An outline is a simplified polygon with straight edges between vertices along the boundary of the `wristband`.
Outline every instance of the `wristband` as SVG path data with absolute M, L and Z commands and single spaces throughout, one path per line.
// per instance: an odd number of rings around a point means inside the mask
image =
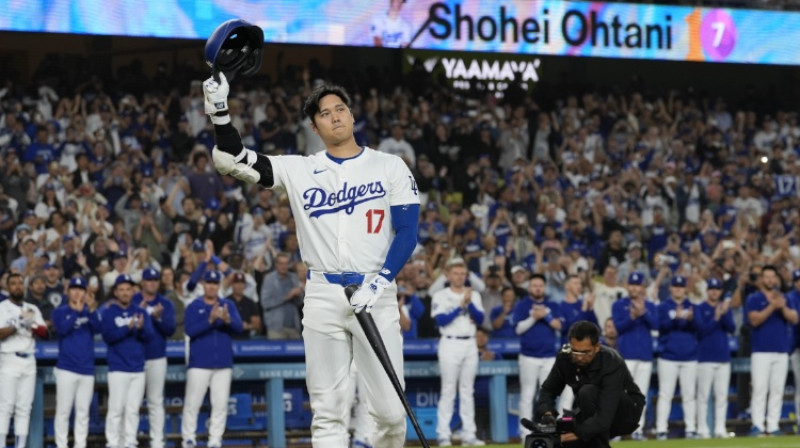
M 211 260 L 211 262 L 217 265 L 220 265 L 221 263 L 221 261 L 216 255 L 212 255 Z

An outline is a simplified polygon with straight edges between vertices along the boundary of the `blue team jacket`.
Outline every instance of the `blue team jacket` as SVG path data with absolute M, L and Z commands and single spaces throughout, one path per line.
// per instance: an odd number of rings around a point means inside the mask
M 593 310 L 583 311 L 581 309 L 583 305 L 583 300 L 580 299 L 574 303 L 561 302 L 561 310 L 563 318 L 563 326 L 561 332 L 561 343 L 565 344 L 569 342 L 568 337 L 569 328 L 577 321 L 584 320 L 598 324 L 597 318 Z
M 752 330 L 751 337 L 751 348 L 753 353 L 759 352 L 788 353 L 791 351 L 793 343 L 793 325 L 785 320 L 781 312 L 776 310 L 762 324 L 757 327 L 751 326 Z M 745 320 L 751 311 L 760 311 L 767 307 L 768 303 L 766 296 L 760 290 L 753 293 L 747 298 L 745 311 Z M 787 305 L 796 310 L 796 306 L 790 297 L 786 296 Z
M 731 358 L 730 349 L 728 342 L 728 336 L 735 331 L 735 324 L 732 311 L 730 309 L 720 317 L 719 321 L 714 321 L 715 311 L 715 307 L 706 302 L 696 305 L 694 318 L 698 339 L 697 358 L 699 362 L 729 362 Z
M 93 336 L 101 331 L 101 325 L 98 311 L 90 312 L 88 306 L 84 306 L 84 310 L 76 311 L 65 304 L 55 309 L 50 317 L 56 334 L 59 340 L 59 350 L 56 367 L 60 369 L 83 375 L 94 375 L 94 349 Z
M 176 327 L 176 319 L 174 306 L 170 300 L 159 294 L 149 303 L 144 303 L 144 299 L 141 293 L 136 293 L 131 300 L 133 304 L 146 310 L 151 317 L 154 329 L 153 337 L 147 343 L 145 352 L 146 360 L 150 360 L 162 358 L 166 357 L 166 351 L 167 339 L 174 334 Z M 159 304 L 162 304 L 163 310 L 160 319 L 152 318 L 152 309 Z
M 107 359 L 109 371 L 134 372 L 143 372 L 145 360 L 145 347 L 154 334 L 152 322 L 145 310 L 131 303 L 128 307 L 124 309 L 119 303 L 111 303 L 102 311 L 101 318 L 102 336 L 108 347 Z M 128 328 L 128 323 L 134 315 L 141 314 L 144 319 L 143 329 Z
M 662 359 L 674 361 L 688 361 L 697 360 L 697 340 L 696 321 L 694 317 L 690 320 L 675 318 L 678 306 L 682 308 L 693 308 L 693 316 L 697 314 L 695 307 L 688 299 L 684 299 L 679 305 L 671 297 L 667 297 L 658 307 L 661 354 Z
M 240 334 L 243 330 L 242 321 L 234 303 L 227 299 L 219 299 L 220 306 L 227 306 L 231 320 L 230 324 L 226 324 L 219 319 L 209 324 L 209 318 L 213 305 L 206 304 L 202 297 L 198 297 L 186 307 L 184 323 L 186 335 L 190 338 L 189 368 L 203 368 L 207 369 L 230 368 L 233 364 L 233 351 L 231 334 Z
M 553 329 L 545 319 L 541 319 L 525 332 L 519 336 L 521 345 L 520 353 L 525 356 L 541 358 L 550 357 L 555 357 L 557 348 L 556 330 Z M 526 296 L 515 305 L 513 312 L 513 325 L 515 328 L 518 323 L 526 319 L 530 316 L 530 311 L 535 303 L 530 296 Z M 537 304 L 544 305 L 550 309 L 550 315 L 554 319 L 562 319 L 561 310 L 560 306 L 545 297 L 544 301 Z
M 655 304 L 649 301 L 645 301 L 646 312 L 641 316 L 635 319 L 631 319 L 630 314 L 631 299 L 627 297 L 615 301 L 612 307 L 612 318 L 618 333 L 618 342 L 617 349 L 625 360 L 653 361 L 653 339 L 650 331 L 658 329 L 658 311 Z

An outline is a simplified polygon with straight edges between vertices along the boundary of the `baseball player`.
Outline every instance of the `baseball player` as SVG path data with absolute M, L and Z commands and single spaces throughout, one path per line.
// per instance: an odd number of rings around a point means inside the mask
M 373 44 L 377 47 L 381 47 L 398 48 L 407 46 L 411 40 L 412 32 L 410 25 L 404 19 L 400 17 L 400 14 L 404 0 L 390 0 L 390 5 L 387 15 L 375 19 L 371 25 L 370 32 L 373 38 Z
M 793 350 L 790 356 L 790 361 L 792 368 L 794 378 L 795 388 L 794 398 L 795 412 L 798 428 L 800 431 L 800 387 L 796 387 L 800 384 L 800 323 L 794 326 L 793 339 Z M 793 271 L 792 276 L 794 288 L 786 294 L 787 301 L 791 300 L 800 314 L 800 268 Z
M 68 285 L 67 304 L 54 310 L 52 316 L 54 330 L 59 339 L 58 359 L 54 371 L 56 382 L 56 412 L 54 422 L 55 437 L 57 448 L 68 448 L 69 419 L 74 405 L 74 448 L 85 448 L 89 423 L 89 411 L 94 388 L 94 351 L 93 336 L 101 331 L 101 325 L 94 298 L 86 294 L 87 282 L 83 277 L 73 277 Z
M 103 339 L 108 347 L 107 357 L 108 367 L 108 408 L 105 425 L 106 446 L 112 448 L 133 447 L 137 446 L 137 434 L 139 423 L 139 408 L 144 397 L 145 383 L 145 364 L 146 346 L 153 337 L 154 332 L 151 320 L 146 311 L 132 303 L 134 281 L 129 274 L 121 274 L 115 279 L 111 299 L 101 314 L 101 328 Z
M 167 370 L 166 341 L 174 334 L 176 327 L 176 317 L 173 303 L 158 292 L 161 278 L 160 272 L 153 267 L 146 267 L 142 273 L 141 292 L 136 293 L 132 299 L 134 305 L 144 309 L 150 317 L 153 325 L 153 336 L 147 343 L 145 351 L 145 393 L 148 410 L 148 416 L 150 443 L 150 448 L 164 448 L 164 427 L 165 417 L 163 397 Z
M 367 400 L 376 423 L 375 446 L 390 448 L 403 446 L 406 432 L 405 412 L 399 398 L 386 392 L 394 389 L 353 314 L 370 311 L 383 338 L 394 369 L 403 386 L 403 358 L 395 277 L 401 270 L 415 247 L 419 212 L 418 188 L 411 173 L 401 158 L 356 145 L 353 133 L 354 118 L 350 110 L 350 98 L 341 87 L 323 84 L 314 89 L 305 102 L 304 112 L 311 120 L 312 127 L 326 145 L 326 151 L 309 156 L 264 156 L 243 147 L 237 131 L 231 124 L 227 109 L 228 82 L 220 73 L 220 84 L 209 78 L 204 85 L 207 109 L 215 126 L 216 145 L 212 154 L 217 171 L 269 188 L 281 187 L 286 190 L 296 223 L 300 251 L 308 269 L 302 321 L 307 370 L 306 380 L 314 413 L 311 426 L 313 447 L 345 448 L 348 438 L 342 417 L 348 405 L 347 388 L 351 359 L 355 362 L 366 383 Z M 362 284 L 348 303 L 343 287 L 353 283 Z
M 235 305 L 231 300 L 218 297 L 222 275 L 216 269 L 205 272 L 203 279 L 204 294 L 191 302 L 186 308 L 185 323 L 186 335 L 190 338 L 188 367 L 181 430 L 184 448 L 194 448 L 196 444 L 197 416 L 207 391 L 210 391 L 211 412 L 210 416 L 208 448 L 221 447 L 228 409 L 233 361 L 233 343 L 232 334 L 240 334 L 243 330 L 242 322 Z
M 35 346 L 34 337 L 47 337 L 47 326 L 37 306 L 24 301 L 24 279 L 19 273 L 11 273 L 7 279 L 9 298 L 0 303 L 0 447 L 5 447 L 11 419 L 13 414 L 15 434 L 15 447 L 25 448 L 27 441 L 31 411 L 35 388 L 36 373 Z
M 531 276 L 529 286 L 529 295 L 521 299 L 514 308 L 513 319 L 516 334 L 521 337 L 521 346 L 519 358 L 520 380 L 521 393 L 519 406 L 520 418 L 530 420 L 533 413 L 534 398 L 537 390 L 547 377 L 555 362 L 557 338 L 555 333 L 563 328 L 562 318 L 560 306 L 545 296 L 545 278 L 542 274 L 536 273 Z M 523 438 L 531 432 L 520 424 L 520 433 Z
M 676 382 L 680 381 L 682 403 L 687 439 L 697 438 L 696 425 L 697 342 L 697 336 L 694 306 L 686 296 L 686 278 L 677 274 L 672 279 L 670 287 L 670 297 L 666 298 L 658 307 L 660 341 L 662 349 L 658 364 L 659 394 L 656 412 L 656 431 L 658 440 L 667 439 L 668 419 L 671 410 Z
M 761 278 L 761 289 L 747 297 L 745 309 L 748 321 L 752 328 L 751 345 L 752 349 L 751 362 L 752 392 L 751 411 L 753 425 L 749 435 L 757 436 L 766 432 L 773 435 L 780 435 L 779 422 L 788 367 L 788 356 L 792 341 L 791 333 L 793 325 L 798 325 L 798 313 L 795 305 L 779 291 L 780 282 L 776 268 L 770 265 L 762 267 Z
M 712 278 L 707 281 L 707 300 L 697 306 L 695 316 L 698 339 L 698 384 L 697 395 L 698 435 L 702 438 L 710 437 L 707 419 L 707 409 L 709 395 L 713 386 L 715 409 L 714 437 L 723 438 L 728 437 L 726 422 L 731 369 L 731 359 L 728 338 L 735 330 L 735 326 L 729 300 L 722 300 L 723 290 L 722 282 L 716 278 Z
M 450 426 L 457 389 L 459 398 L 459 415 L 462 422 L 462 446 L 483 446 L 484 442 L 476 439 L 476 432 L 474 398 L 474 385 L 478 364 L 478 352 L 474 337 L 478 324 L 483 323 L 484 314 L 480 294 L 465 285 L 468 270 L 463 259 L 458 258 L 448 261 L 446 275 L 449 282 L 449 287 L 435 293 L 432 298 L 432 314 L 439 327 L 441 335 L 437 351 L 441 375 L 441 391 L 437 409 L 437 437 L 439 446 L 450 446 L 451 430 Z
M 611 313 L 612 320 L 618 334 L 617 339 L 617 349 L 625 360 L 627 366 L 640 390 L 647 396 L 652 373 L 653 357 L 653 340 L 651 332 L 658 329 L 658 312 L 655 304 L 646 298 L 644 281 L 645 277 L 641 272 L 635 271 L 629 275 L 627 285 L 628 297 L 622 298 L 613 303 Z M 639 426 L 632 435 L 636 440 L 643 440 L 643 434 L 645 411 L 640 418 Z

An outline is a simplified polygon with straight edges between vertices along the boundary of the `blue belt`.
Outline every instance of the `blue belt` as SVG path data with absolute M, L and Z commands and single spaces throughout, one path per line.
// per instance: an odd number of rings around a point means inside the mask
M 356 272 L 344 272 L 340 273 L 321 273 L 324 277 L 328 283 L 341 285 L 341 286 L 345 287 L 352 284 L 360 285 L 364 283 L 365 274 Z M 310 279 L 310 270 L 308 275 Z
M 32 354 L 20 352 L 16 352 L 15 355 L 18 357 L 23 358 L 27 358 L 32 356 Z
M 472 336 L 450 336 L 448 335 L 444 338 L 451 339 L 464 340 L 471 339 L 474 337 Z

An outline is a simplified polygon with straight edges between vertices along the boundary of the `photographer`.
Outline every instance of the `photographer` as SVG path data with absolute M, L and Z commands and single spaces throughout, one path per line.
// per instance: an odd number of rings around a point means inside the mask
M 575 426 L 573 431 L 561 434 L 560 439 L 564 446 L 595 448 L 609 447 L 609 440 L 614 437 L 631 433 L 637 426 L 644 406 L 645 398 L 636 385 L 624 361 L 617 351 L 600 345 L 600 331 L 596 324 L 586 321 L 578 321 L 569 330 L 569 346 L 564 346 L 557 356 L 555 364 L 541 388 L 539 399 L 536 405 L 536 414 L 540 421 L 552 420 L 556 413 L 556 400 L 567 386 L 571 387 L 575 395 L 574 418 Z

